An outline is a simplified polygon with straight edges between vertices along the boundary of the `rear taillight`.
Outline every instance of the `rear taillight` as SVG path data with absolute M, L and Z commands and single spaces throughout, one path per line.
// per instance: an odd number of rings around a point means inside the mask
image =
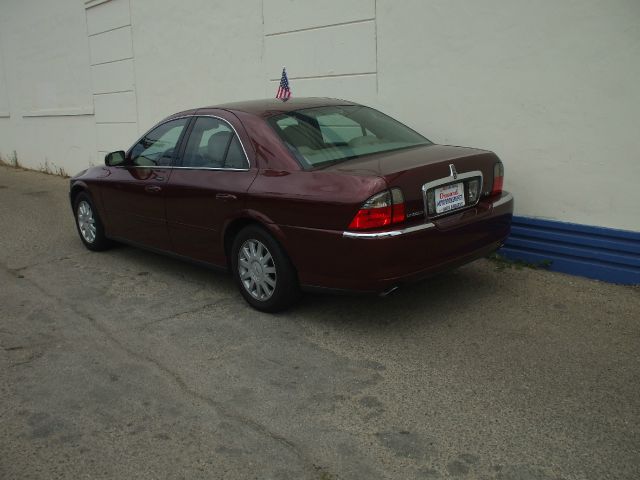
M 494 166 L 494 172 L 493 185 L 491 195 L 496 195 L 502 193 L 503 188 L 504 174 L 504 168 L 502 162 L 497 162 Z
M 349 230 L 360 230 L 380 228 L 393 224 L 402 222 L 406 219 L 405 212 L 404 198 L 400 189 L 394 187 L 394 189 L 383 191 L 373 196 L 364 203 L 351 222 L 349 226 Z
M 392 202 L 392 224 L 403 222 L 406 218 L 405 213 L 405 207 L 404 198 L 402 192 L 399 188 L 391 188 Z

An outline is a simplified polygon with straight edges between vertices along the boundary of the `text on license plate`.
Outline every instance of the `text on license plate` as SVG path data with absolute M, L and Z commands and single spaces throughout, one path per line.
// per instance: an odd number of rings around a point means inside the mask
M 464 187 L 462 182 L 449 185 L 435 189 L 435 197 L 436 213 L 438 214 L 453 210 L 464 206 L 465 202 Z

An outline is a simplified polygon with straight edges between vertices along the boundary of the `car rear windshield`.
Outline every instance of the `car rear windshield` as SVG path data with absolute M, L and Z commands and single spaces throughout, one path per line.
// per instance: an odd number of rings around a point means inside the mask
M 304 168 L 311 169 L 324 166 L 367 155 L 432 144 L 429 140 L 392 118 L 372 108 L 354 105 L 346 106 L 328 106 L 298 110 L 270 117 L 268 121 Z

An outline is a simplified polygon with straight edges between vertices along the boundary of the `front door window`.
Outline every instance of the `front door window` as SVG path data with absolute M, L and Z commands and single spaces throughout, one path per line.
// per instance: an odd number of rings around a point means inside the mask
M 182 118 L 167 122 L 157 127 L 149 132 L 132 148 L 130 161 L 137 166 L 170 166 L 173 160 L 176 147 L 183 131 L 188 121 L 188 118 Z

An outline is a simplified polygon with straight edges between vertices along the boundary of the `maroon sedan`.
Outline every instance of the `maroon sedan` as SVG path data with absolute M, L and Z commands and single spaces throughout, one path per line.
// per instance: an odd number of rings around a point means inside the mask
M 512 195 L 503 191 L 503 164 L 492 151 L 434 144 L 405 125 L 371 108 L 342 100 L 303 98 L 283 102 L 275 100 L 251 101 L 183 111 L 159 122 L 127 151 L 108 153 L 104 166 L 90 168 L 72 178 L 70 196 L 81 241 L 91 250 L 104 250 L 115 240 L 231 270 L 243 297 L 256 309 L 273 312 L 287 307 L 303 287 L 388 294 L 399 285 L 468 263 L 497 249 L 509 234 L 513 207 Z

